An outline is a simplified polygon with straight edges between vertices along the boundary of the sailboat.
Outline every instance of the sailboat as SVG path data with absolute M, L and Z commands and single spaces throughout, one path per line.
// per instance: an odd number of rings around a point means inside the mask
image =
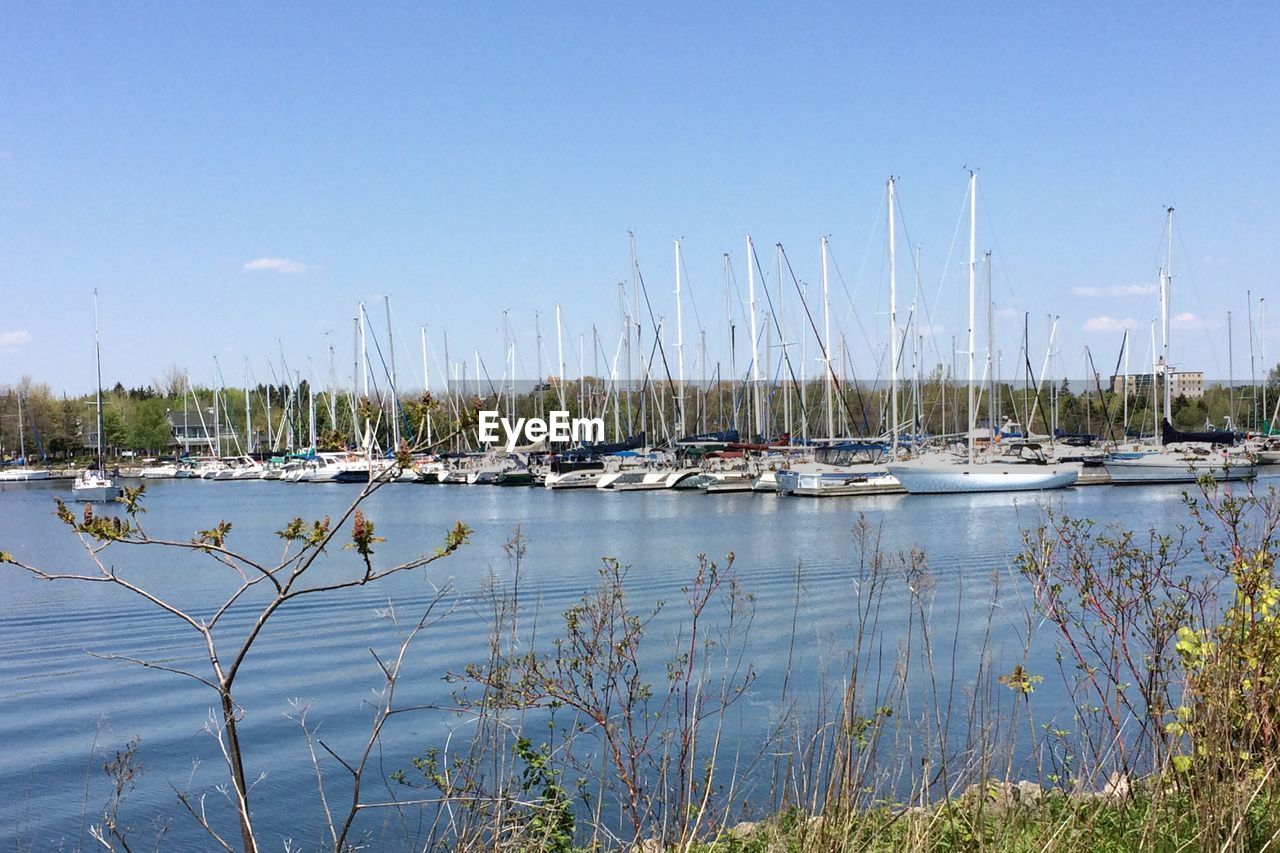
M 96 466 L 85 470 L 72 484 L 73 499 L 82 502 L 107 502 L 114 501 L 122 495 L 122 491 L 105 472 L 103 456 L 103 410 L 99 332 L 98 321 L 98 295 L 95 288 L 94 296 L 95 335 L 94 339 L 97 383 L 96 396 Z
M 1224 432 L 1186 433 L 1176 430 L 1171 423 L 1172 366 L 1169 361 L 1170 306 L 1173 224 L 1174 208 L 1166 210 L 1166 262 L 1160 273 L 1160 301 L 1163 355 L 1158 358 L 1153 373 L 1159 374 L 1163 387 L 1161 448 L 1149 451 L 1112 452 L 1102 464 L 1114 484 L 1192 483 L 1206 476 L 1218 481 L 1253 479 L 1256 474 L 1256 459 L 1229 450 L 1235 439 L 1233 434 Z
M 1081 469 L 1077 464 L 1050 464 L 1036 443 L 1018 443 L 1011 452 L 997 458 L 981 460 L 975 458 L 976 421 L 974 367 L 975 338 L 976 208 L 976 173 L 971 171 L 969 193 L 970 208 L 969 251 L 968 396 L 968 419 L 967 452 L 964 457 L 957 458 L 949 454 L 934 454 L 890 464 L 888 470 L 910 494 L 920 494 L 1030 491 L 1055 489 L 1074 485 Z
M 46 469 L 33 469 L 27 466 L 22 400 L 22 392 L 18 390 L 17 397 L 20 449 L 19 467 L 14 468 L 0 469 L 0 482 L 24 482 L 49 479 L 50 471 Z

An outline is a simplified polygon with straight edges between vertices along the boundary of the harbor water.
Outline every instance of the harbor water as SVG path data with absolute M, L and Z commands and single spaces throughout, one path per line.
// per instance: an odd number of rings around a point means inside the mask
M 509 582 L 513 568 L 503 547 L 518 527 L 528 546 L 520 579 L 523 607 L 545 637 L 554 632 L 559 615 L 595 583 L 603 556 L 627 564 L 626 595 L 638 613 L 666 603 L 647 630 L 658 656 L 668 653 L 684 616 L 682 589 L 694 574 L 699 553 L 722 562 L 732 552 L 736 577 L 753 604 L 746 658 L 758 678 L 735 712 L 732 736 L 744 752 L 761 743 L 775 716 L 784 672 L 800 705 L 818 703 L 817 690 L 852 630 L 856 549 L 852 528 L 863 518 L 888 552 L 920 548 L 932 580 L 927 619 L 938 627 L 938 658 L 949 662 L 943 690 L 972 695 L 979 656 L 993 655 L 988 672 L 1000 674 L 1023 659 L 1027 587 L 1011 564 L 1024 530 L 1040 522 L 1046 509 L 1134 529 L 1171 531 L 1189 522 L 1181 486 L 1072 488 L 1053 493 L 802 499 L 759 494 L 640 493 L 393 484 L 370 496 L 363 511 L 376 524 L 375 562 L 382 567 L 435 549 L 458 520 L 474 529 L 470 542 L 449 558 L 373 585 L 298 599 L 274 617 L 247 659 L 237 689 L 258 833 L 273 848 L 289 837 L 311 850 L 323 841 L 315 777 L 296 715 L 301 705 L 335 752 L 350 754 L 364 743 L 381 677 L 369 649 L 389 653 L 397 643 L 385 609 L 411 621 L 442 591 L 435 619 L 411 649 L 397 703 L 431 707 L 395 719 L 384 734 L 378 769 L 367 784 L 372 797 L 395 795 L 387 776 L 431 748 L 468 735 L 466 718 L 448 710 L 452 688 L 444 677 L 486 657 L 490 622 L 481 594 L 489 580 Z M 139 836 L 162 829 L 168 842 L 203 847 L 208 841 L 179 806 L 174 790 L 208 791 L 227 776 L 215 740 L 206 729 L 216 698 L 207 687 L 181 676 L 101 656 L 125 656 L 208 672 L 198 635 L 169 614 L 113 584 L 38 580 L 13 565 L 0 570 L 0 848 L 87 848 L 86 826 L 98 820 L 106 793 L 102 764 L 136 736 L 143 773 L 120 811 Z M 282 551 L 278 530 L 290 519 L 339 518 L 359 487 L 189 480 L 149 482 L 142 521 L 150 537 L 183 541 L 223 520 L 231 523 L 228 546 L 271 563 Z M 69 497 L 64 483 L 5 487 L 0 493 L 0 550 L 52 571 L 95 572 L 77 538 L 53 514 L 55 496 Z M 239 579 L 204 555 L 115 544 L 102 554 L 106 562 L 193 613 L 207 617 Z M 1046 678 L 1035 697 L 1039 719 L 1069 712 L 1048 628 L 1025 665 Z M 876 631 L 891 654 L 912 617 L 911 591 L 891 583 Z M 353 551 L 334 549 L 316 570 L 320 580 L 351 576 L 360 558 Z M 359 828 L 376 848 L 403 830 L 371 814 Z M 233 614 L 223 629 L 228 638 L 249 628 L 253 608 Z M 998 585 L 1003 604 L 989 612 L 988 601 Z M 208 807 L 229 814 L 215 790 Z

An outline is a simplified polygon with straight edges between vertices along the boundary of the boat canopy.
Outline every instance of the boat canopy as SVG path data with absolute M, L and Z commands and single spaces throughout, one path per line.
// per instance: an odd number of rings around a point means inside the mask
M 1229 430 L 1218 430 L 1191 432 L 1178 431 L 1168 420 L 1163 420 L 1162 425 L 1162 444 L 1181 443 L 1204 443 L 1220 445 L 1234 445 L 1236 441 L 1236 434 Z

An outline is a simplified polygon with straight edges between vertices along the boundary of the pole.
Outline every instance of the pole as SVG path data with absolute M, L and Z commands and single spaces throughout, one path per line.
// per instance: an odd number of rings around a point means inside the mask
M 896 317 L 896 256 L 895 233 L 895 182 L 892 176 L 887 181 L 888 238 L 889 258 L 889 301 L 891 377 L 890 382 L 890 414 L 888 424 L 891 432 L 890 441 L 890 459 L 896 459 L 898 446 L 898 396 L 897 345 L 898 329 Z
M 976 173 L 970 170 L 970 211 L 968 285 L 969 308 L 968 315 L 968 428 L 967 451 L 969 465 L 974 463 L 975 400 L 974 373 L 976 270 Z

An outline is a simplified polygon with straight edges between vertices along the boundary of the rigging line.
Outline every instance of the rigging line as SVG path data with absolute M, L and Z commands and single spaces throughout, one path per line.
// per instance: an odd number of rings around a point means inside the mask
M 375 346 L 379 361 L 382 365 L 384 374 L 389 377 L 389 369 L 380 347 L 376 333 L 370 324 L 366 330 L 366 337 L 371 338 Z M 376 373 L 370 372 L 370 379 L 374 386 L 375 395 L 380 399 L 383 393 L 378 386 L 376 377 Z
M 787 350 L 784 330 L 780 326 L 767 286 L 764 281 L 764 273 L 754 249 L 753 243 L 752 253 L 756 263 L 756 268 L 760 271 L 762 279 L 762 288 L 765 294 L 769 309 L 770 316 L 775 330 L 778 332 L 780 345 L 783 349 L 783 359 L 787 367 L 787 371 L 790 375 L 793 384 L 798 384 Z M 781 280 L 777 286 L 781 288 Z
M 896 366 L 900 368 L 904 362 L 906 345 L 909 340 L 909 332 L 911 321 L 916 316 L 915 304 L 917 300 L 912 299 L 912 309 L 908 311 L 907 321 L 904 325 L 899 341 L 898 354 L 898 362 Z M 906 244 L 909 248 L 912 244 L 899 197 L 895 195 L 895 205 L 898 215 L 898 220 L 902 225 Z M 912 271 L 916 273 L 915 280 L 919 281 L 919 270 L 915 252 L 907 252 L 911 258 Z M 915 284 L 913 282 L 912 289 L 916 292 Z
M 917 252 L 910 252 L 912 270 L 915 274 L 913 289 L 917 297 L 916 301 L 920 303 L 918 307 L 922 313 L 929 329 L 929 339 L 940 362 L 942 361 L 942 354 L 937 340 L 929 304 L 920 289 L 919 284 L 923 279 L 922 273 Z M 906 240 L 908 246 L 913 246 L 900 197 L 895 196 L 895 202 Z M 925 353 L 921 352 L 921 361 Z M 911 316 L 915 316 L 914 310 Z
M 682 250 L 680 259 L 683 276 L 683 288 L 688 291 L 689 300 L 692 308 L 699 332 L 706 331 L 702 322 L 699 314 L 691 285 L 691 279 L 688 272 L 685 260 L 685 254 Z
M 828 258 L 844 291 L 852 307 L 853 301 L 839 265 L 828 241 Z M 859 312 L 854 307 L 851 313 L 868 348 L 868 352 L 874 362 L 876 358 L 874 348 L 871 344 L 870 337 L 862 323 Z
M 1208 329 L 1209 319 L 1198 288 L 1194 286 L 1195 276 L 1191 263 L 1185 259 L 1191 254 L 1184 251 L 1179 254 L 1188 271 L 1182 277 L 1186 278 L 1197 307 L 1200 313 L 1200 320 L 1202 333 Z M 1214 369 L 1220 377 L 1223 372 L 1215 339 L 1218 336 L 1207 334 L 1202 334 L 1202 338 L 1206 338 Z M 1174 224 L 1179 240 L 1179 245 L 1185 245 L 1179 219 L 1175 219 Z M 1171 328 L 1176 315 L 1170 317 Z M 1250 323 L 1250 330 L 1252 333 L 1252 327 Z
M 1108 439 L 1114 444 L 1114 431 L 1108 409 L 1106 398 L 1100 383 L 1100 377 L 1093 359 L 1091 349 L 1086 346 L 1086 354 L 1088 369 L 1092 376 L 1097 394 L 1102 417 L 1107 427 Z M 1086 387 L 1085 406 L 1089 405 L 1087 385 Z
M 961 203 L 961 209 L 956 219 L 956 223 L 952 238 L 940 275 L 937 288 L 933 300 L 935 305 L 940 303 L 942 294 L 950 269 L 950 265 L 955 252 L 956 245 L 959 238 L 960 228 L 966 214 L 965 212 L 968 206 L 968 190 L 967 188 Z M 935 350 L 942 360 L 942 350 L 937 344 L 936 338 L 934 338 Z M 952 377 L 953 382 L 956 377 Z
M 989 206 L 983 204 L 978 207 L 982 212 L 983 221 L 990 230 L 992 237 L 992 244 L 995 250 L 993 254 L 1003 257 L 1003 251 L 999 241 L 997 230 L 996 231 L 994 220 L 990 215 Z M 1016 295 L 1012 287 L 1012 281 L 1008 273 L 1008 269 L 1002 267 L 1002 272 L 1004 276 L 1007 289 L 1011 302 L 1015 301 Z M 985 199 L 985 184 L 982 191 Z
M 736 272 L 732 263 L 730 253 L 724 253 L 730 258 L 730 262 L 728 266 L 730 279 L 732 281 L 740 316 L 744 326 L 749 325 L 749 315 L 744 307 L 745 301 L 742 297 L 741 287 L 736 277 Z
M 676 391 L 662 342 L 661 330 L 656 321 L 642 273 L 637 262 L 635 268 L 635 272 L 650 320 L 654 330 L 654 334 L 657 351 L 660 356 L 669 391 L 675 396 Z M 648 363 L 652 366 L 652 351 Z M 649 371 L 646 369 L 646 386 Z
M 477 353 L 476 357 L 479 362 L 484 377 L 489 386 L 490 393 L 496 400 L 500 399 L 501 395 L 495 386 L 482 356 Z M 483 399 L 478 397 L 476 402 L 479 402 Z
M 839 379 L 832 365 L 828 354 L 827 345 L 822 339 L 808 306 L 807 301 L 792 267 L 788 254 L 783 247 L 782 255 L 790 275 L 799 295 L 804 312 L 820 348 L 827 371 L 831 377 L 834 388 L 838 393 L 841 404 L 850 420 L 854 420 L 853 413 L 850 408 Z M 867 420 L 866 404 L 855 381 L 854 391 L 863 414 L 863 423 Z
M 856 281 L 864 280 L 868 263 L 872 252 L 872 247 L 879 232 L 879 224 L 883 219 L 882 212 L 887 202 L 887 194 L 878 192 L 876 211 L 873 220 L 874 226 L 869 230 L 867 240 L 857 272 Z M 837 276 L 858 326 L 869 353 L 874 361 L 874 350 L 870 337 L 862 325 L 853 296 L 831 251 L 828 242 L 828 256 L 836 268 Z M 837 318 L 837 322 L 842 325 L 842 318 Z

